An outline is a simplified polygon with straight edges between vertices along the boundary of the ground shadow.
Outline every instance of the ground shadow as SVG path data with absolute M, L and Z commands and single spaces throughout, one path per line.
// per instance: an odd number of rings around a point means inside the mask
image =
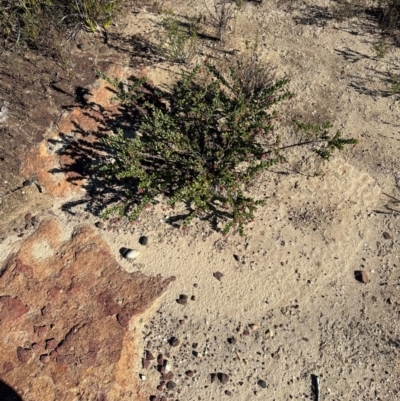
M 8 385 L 4 382 L 0 380 L 0 400 L 3 401 L 23 401 L 22 399 L 13 388 Z
M 301 11 L 301 15 L 297 16 L 293 18 L 296 24 L 305 25 L 312 25 L 320 27 L 324 27 L 328 22 L 333 19 L 333 14 L 329 11 L 328 7 L 324 7 L 313 5 L 307 7 Z M 293 11 L 294 9 L 294 5 L 289 8 Z M 301 10 L 299 7 L 297 11 Z
M 400 199 L 397 198 L 391 195 L 384 193 L 383 194 L 388 198 L 388 202 L 384 205 L 384 210 L 374 210 L 375 213 L 384 214 L 395 215 L 399 215 L 400 213 Z M 399 185 L 398 188 L 400 189 Z

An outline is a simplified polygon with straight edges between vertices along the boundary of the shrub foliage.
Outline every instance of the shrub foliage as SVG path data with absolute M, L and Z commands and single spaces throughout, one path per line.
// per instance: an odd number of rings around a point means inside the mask
M 259 205 L 264 203 L 264 199 L 256 199 L 247 191 L 263 170 L 285 161 L 284 153 L 288 148 L 296 146 L 308 146 L 322 158 L 328 159 L 333 149 L 342 149 L 344 145 L 357 143 L 355 139 L 343 139 L 339 132 L 331 137 L 329 133 L 330 123 L 319 126 L 298 123 L 298 129 L 307 132 L 307 138 L 297 143 L 284 145 L 274 125 L 279 118 L 275 105 L 293 96 L 286 89 L 289 79 L 283 79 L 267 84 L 243 74 L 240 63 L 225 74 L 211 63 L 197 66 L 188 73 L 183 72 L 180 80 L 168 91 L 158 89 L 146 83 L 146 78 L 138 79 L 127 91 L 121 90 L 121 82 L 98 72 L 100 76 L 108 81 L 116 90 L 117 96 L 135 115 L 135 137 L 128 138 L 121 129 L 103 139 L 110 152 L 99 168 L 105 180 L 122 189 L 124 194 L 118 203 L 106 211 L 105 216 L 115 212 L 128 216 L 131 221 L 137 219 L 144 208 L 164 195 L 171 206 L 181 202 L 187 206 L 187 215 L 183 222 L 185 228 L 195 217 L 216 218 L 225 222 L 222 232 L 226 234 L 231 228 L 237 228 L 242 235 L 246 223 L 254 219 L 254 213 Z M 262 76 L 258 70 L 258 77 Z
M 4 0 L 0 0 L 0 40 L 1 38 L 0 48 L 7 49 L 14 49 L 20 46 L 26 46 L 43 51 L 52 51 L 61 46 L 63 41 L 74 36 L 82 27 L 93 32 L 99 28 L 106 29 L 118 11 L 121 0 Z

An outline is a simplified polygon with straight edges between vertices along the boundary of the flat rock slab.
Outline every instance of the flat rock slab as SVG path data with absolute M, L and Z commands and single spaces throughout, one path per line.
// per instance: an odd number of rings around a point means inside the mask
M 165 290 L 174 277 L 165 279 L 160 276 L 149 277 L 140 273 L 128 274 L 117 263 L 106 245 L 91 227 L 82 226 L 69 238 L 56 220 L 50 219 L 44 221 L 38 230 L 23 242 L 19 251 L 10 257 L 0 269 L 0 342 L 1 346 L 0 367 L 0 377 L 26 401 L 40 400 L 44 401 L 57 400 L 61 401 L 94 399 L 103 401 L 141 399 L 138 393 L 138 385 L 127 365 L 132 366 L 138 357 L 135 345 L 134 317 L 146 311 Z

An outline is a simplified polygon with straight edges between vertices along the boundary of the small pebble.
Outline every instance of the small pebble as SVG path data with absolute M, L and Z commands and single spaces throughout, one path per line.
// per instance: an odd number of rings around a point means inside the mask
M 243 331 L 243 335 L 248 336 L 250 333 L 248 329 L 246 329 Z
M 142 381 L 145 381 L 146 380 L 146 376 L 142 374 L 139 375 Z
M 166 381 L 170 381 L 174 378 L 174 374 L 173 372 L 170 372 L 163 374 L 162 378 L 164 378 L 162 379 Z
M 96 222 L 95 225 L 97 228 L 102 229 L 104 228 L 104 223 L 102 222 Z
M 229 376 L 227 374 L 223 373 L 219 373 L 218 376 L 218 378 L 223 385 L 225 385 L 229 380 Z
M 191 298 L 192 301 L 195 301 L 196 297 L 195 299 L 195 295 L 192 295 Z
M 258 330 L 259 326 L 255 324 L 250 324 L 249 327 L 254 331 Z
M 144 246 L 146 246 L 148 243 L 148 237 L 146 236 L 141 236 L 139 239 L 139 243 Z
M 225 393 L 227 396 L 231 396 L 232 394 L 232 392 L 228 390 L 226 390 Z
M 142 360 L 142 367 L 143 369 L 147 369 L 150 365 L 150 361 L 144 358 Z
M 192 370 L 188 370 L 187 372 L 186 370 L 186 375 L 189 377 L 193 377 L 194 376 L 194 372 Z
M 164 358 L 162 354 L 159 354 L 157 358 L 157 363 L 162 366 L 164 365 Z
M 392 239 L 392 236 L 387 232 L 385 232 L 382 234 L 384 239 L 388 240 Z
M 233 337 L 227 339 L 228 343 L 233 345 L 237 343 L 237 340 Z
M 164 362 L 164 366 L 163 367 L 165 372 L 168 372 L 166 373 L 170 372 L 171 368 L 171 363 L 170 365 L 169 361 L 165 360 Z
M 259 380 L 257 384 L 262 388 L 266 388 L 267 387 L 267 383 L 263 380 Z
M 137 258 L 139 254 L 139 252 L 131 249 L 127 249 L 124 253 L 123 255 L 126 259 L 130 259 L 132 260 Z
M 188 296 L 184 294 L 180 294 L 179 299 L 177 299 L 177 303 L 181 304 L 182 305 L 186 305 L 188 301 Z
M 174 347 L 178 346 L 180 343 L 180 341 L 175 337 L 171 337 L 170 341 L 169 339 L 169 344 Z
M 166 386 L 168 390 L 172 390 L 176 388 L 177 386 L 175 382 L 171 381 L 169 381 Z
M 223 276 L 224 275 L 220 272 L 218 271 L 214 273 L 213 272 L 213 276 L 218 280 L 221 281 L 221 279 Z
M 26 214 L 24 218 L 26 222 L 30 222 L 32 218 L 32 212 L 31 214 L 30 212 Z
M 367 272 L 363 271 L 361 271 L 360 276 L 361 281 L 366 284 L 370 283 L 370 278 Z
M 146 352 L 146 360 L 150 360 L 149 361 L 156 359 L 155 358 L 152 353 L 148 350 Z
M 215 382 L 217 378 L 217 374 L 216 373 L 212 373 L 210 376 L 211 383 Z

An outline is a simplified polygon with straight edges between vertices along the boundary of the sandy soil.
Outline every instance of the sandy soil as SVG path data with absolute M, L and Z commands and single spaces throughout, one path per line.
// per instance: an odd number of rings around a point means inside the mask
M 294 103 L 284 106 L 287 119 L 282 122 L 282 130 L 290 130 L 289 121 L 294 116 L 301 116 L 304 121 L 320 122 L 329 120 L 346 135 L 361 140 L 356 148 L 347 150 L 327 163 L 315 163 L 295 152 L 284 174 L 266 173 L 255 191 L 260 196 L 268 196 L 267 205 L 257 213 L 257 219 L 248 227 L 245 238 L 233 235 L 223 238 L 204 221 L 198 221 L 185 233 L 168 224 L 172 211 L 161 205 L 147 211 L 135 226 L 118 221 L 115 231 L 99 228 L 99 234 L 106 240 L 124 270 L 177 277 L 147 320 L 141 323 L 140 346 L 156 355 L 170 353 L 176 389 L 169 391 L 173 400 L 249 400 L 257 398 L 273 400 L 316 399 L 311 387 L 311 375 L 319 376 L 321 385 L 321 400 L 394 400 L 400 397 L 399 373 L 400 337 L 398 321 L 400 310 L 399 236 L 400 226 L 399 97 L 388 95 L 390 74 L 399 73 L 399 48 L 392 48 L 384 59 L 378 59 L 372 46 L 379 38 L 370 19 L 358 18 L 339 23 L 318 14 L 332 6 L 330 1 L 287 3 L 266 1 L 261 5 L 246 3 L 238 16 L 235 29 L 227 36 L 225 48 L 243 51 L 246 40 L 252 42 L 259 31 L 259 58 L 276 64 L 280 74 L 291 77 L 290 90 L 296 94 Z M 160 16 L 141 10 L 125 16 L 116 29 L 124 38 L 143 32 L 154 38 L 158 36 Z M 57 199 L 49 213 L 55 214 L 68 230 L 80 223 L 94 224 L 99 219 L 78 206 L 71 215 L 60 210 L 66 199 Z M 143 383 L 143 394 L 158 395 L 160 376 L 153 361 L 151 368 L 142 369 L 142 361 L 135 361 L 135 373 L 147 376 Z M 169 83 L 176 78 L 177 69 L 164 61 L 149 66 L 149 77 L 157 84 Z M 192 15 L 206 11 L 201 1 L 184 4 L 177 1 L 164 4 L 182 15 Z M 120 256 L 121 246 L 140 250 L 139 258 L 131 263 Z M 230 378 L 226 384 L 211 380 L 212 373 L 226 373 Z M 357 271 L 365 271 L 371 280 L 367 285 L 356 280 Z M 10 235 L 2 248 L 11 250 L 20 240 Z M 150 238 L 147 247 L 137 244 L 141 234 Z M 176 301 L 182 293 L 189 297 L 185 306 Z M 214 51 L 204 41 L 203 58 Z M 171 337 L 179 338 L 180 344 L 175 348 L 168 343 Z M 318 178 L 307 174 L 317 170 L 323 173 Z M 192 379 L 184 373 L 189 370 L 195 371 Z M 259 386 L 259 380 L 266 381 L 266 389 Z M 215 278 L 216 271 L 224 274 L 220 280 Z M 233 337 L 238 341 L 233 344 L 227 340 Z

